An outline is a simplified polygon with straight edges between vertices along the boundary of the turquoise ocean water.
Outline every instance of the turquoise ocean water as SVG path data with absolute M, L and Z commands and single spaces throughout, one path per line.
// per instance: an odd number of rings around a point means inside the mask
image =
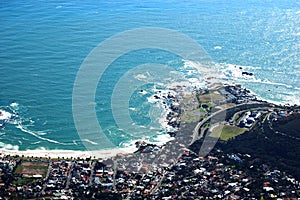
M 17 119 L 0 129 L 0 148 L 25 150 L 30 149 L 70 149 L 83 150 L 84 148 L 75 129 L 72 112 L 72 95 L 73 85 L 78 69 L 91 50 L 101 42 L 113 35 L 130 29 L 144 27 L 157 27 L 173 29 L 187 35 L 198 42 L 208 53 L 224 75 L 224 79 L 242 84 L 263 99 L 278 103 L 300 104 L 299 58 L 300 16 L 300 4 L 297 0 L 281 1 L 271 0 L 265 1 L 251 0 L 241 1 L 209 0 L 185 1 L 174 0 L 160 1 L 109 1 L 35 1 L 31 0 L 19 1 L 1 0 L 0 8 L 0 109 L 13 113 L 18 113 Z M 99 91 L 103 91 L 101 87 L 105 88 L 105 93 L 97 92 L 95 101 L 98 120 L 104 128 L 105 134 L 117 145 L 123 146 L 136 138 L 132 138 L 114 125 L 110 107 L 110 100 L 114 84 L 128 70 L 138 65 L 151 62 L 165 64 L 175 68 L 180 68 L 185 64 L 182 60 L 165 52 L 150 50 L 146 49 L 120 57 L 105 73 L 99 83 Z M 147 98 L 151 95 L 137 95 L 132 101 L 132 118 L 141 126 L 150 122 L 148 112 L 151 105 Z M 248 79 L 241 78 L 239 68 L 233 66 L 241 66 L 244 70 L 254 73 L 255 77 Z M 150 91 L 152 86 L 143 89 Z M 157 126 L 157 130 L 158 136 L 161 132 Z M 157 140 L 164 139 L 157 136 Z

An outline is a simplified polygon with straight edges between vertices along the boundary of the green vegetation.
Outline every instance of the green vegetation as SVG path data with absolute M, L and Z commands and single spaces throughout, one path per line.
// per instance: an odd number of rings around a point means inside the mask
M 299 137 L 300 114 L 296 113 L 284 118 L 280 118 L 276 121 L 270 121 L 266 120 L 263 122 L 263 117 L 261 117 L 257 124 L 250 130 L 240 135 L 233 140 L 229 140 L 225 143 L 218 143 L 215 147 L 222 149 L 226 153 L 232 153 L 239 152 L 243 154 L 248 154 L 252 156 L 252 157 L 256 157 L 262 160 L 267 164 L 275 167 L 282 171 L 285 171 L 289 173 L 299 179 L 300 177 L 300 153 L 300 139 L 294 139 Z
M 217 109 L 219 110 L 224 109 L 235 106 L 237 104 L 233 103 L 227 103 L 225 104 L 221 104 L 223 105 L 216 106 L 216 110 Z
M 23 161 L 23 162 L 19 164 L 16 168 L 14 172 L 18 178 L 14 183 L 14 185 L 20 186 L 29 184 L 38 180 L 38 178 L 31 177 L 34 175 L 41 175 L 45 178 L 46 177 L 49 165 L 49 163 L 48 162 L 38 161 Z
M 226 98 L 218 92 L 216 91 L 206 94 L 197 96 L 197 98 L 200 104 L 201 103 L 210 103 L 212 100 L 215 101 L 225 100 Z
M 201 112 L 206 112 L 206 110 L 204 108 L 200 107 L 199 110 Z
M 214 127 L 211 134 L 209 135 L 212 137 L 218 137 L 218 136 L 221 132 L 220 139 L 226 141 L 243 133 L 247 130 L 245 129 L 234 126 L 226 125 L 219 125 L 215 127 Z
M 34 178 L 27 178 L 21 177 L 23 178 L 18 178 L 16 182 L 16 186 L 20 186 L 27 185 L 37 180 Z
M 181 116 L 181 122 L 184 123 L 189 123 L 196 122 L 200 121 L 206 117 L 206 113 L 205 111 L 201 111 L 198 109 L 193 110 L 184 112 Z
M 239 122 L 242 118 L 244 114 L 245 113 L 240 113 L 236 115 L 233 120 L 235 124 L 236 123 L 237 124 L 238 122 L 239 124 Z
M 20 174 L 28 176 L 37 175 L 42 175 L 44 178 L 46 175 L 48 170 L 49 164 L 48 162 L 35 162 L 25 161 L 23 162 L 17 166 L 16 171 L 15 169 L 15 174 Z

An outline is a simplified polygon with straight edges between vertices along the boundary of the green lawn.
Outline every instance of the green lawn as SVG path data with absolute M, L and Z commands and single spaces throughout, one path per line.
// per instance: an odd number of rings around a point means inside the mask
M 223 104 L 215 107 L 217 108 L 215 109 L 221 109 L 219 110 L 224 109 L 235 106 L 237 104 L 233 103 L 225 103 L 227 104 Z
M 28 184 L 38 180 L 38 178 L 33 178 L 32 176 L 37 174 L 42 175 L 43 178 L 45 178 L 48 170 L 49 164 L 48 162 L 32 161 L 23 161 L 22 163 L 17 166 L 14 173 L 23 175 L 23 177 L 18 177 L 18 178 L 14 183 L 14 185 L 20 186 Z
M 23 161 L 22 163 L 18 165 L 15 171 L 15 173 L 20 174 L 32 176 L 31 175 L 41 174 L 44 178 L 46 175 L 48 170 L 49 164 L 48 162 L 37 162 Z
M 245 129 L 234 126 L 226 125 L 219 125 L 215 127 L 214 127 L 210 135 L 212 137 L 219 137 L 217 136 L 221 133 L 220 139 L 226 141 L 229 139 L 241 134 L 245 132 L 247 130 Z
M 21 186 L 29 184 L 37 180 L 38 179 L 32 178 L 27 178 L 21 177 L 23 178 L 18 178 L 15 184 L 17 186 Z
M 220 92 L 215 91 L 208 94 L 200 95 L 199 94 L 198 98 L 200 102 L 198 103 L 210 103 L 212 101 L 216 101 L 223 100 L 227 99 L 219 93 Z

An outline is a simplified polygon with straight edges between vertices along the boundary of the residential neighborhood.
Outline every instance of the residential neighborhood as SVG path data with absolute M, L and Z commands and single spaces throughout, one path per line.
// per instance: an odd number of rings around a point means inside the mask
M 216 138 L 221 146 L 243 135 L 255 135 L 268 139 L 269 135 L 262 136 L 256 129 L 266 126 L 272 135 L 299 141 L 297 135 L 290 135 L 277 131 L 278 121 L 298 119 L 299 107 L 285 107 L 275 106 L 266 102 L 257 100 L 249 91 L 238 86 L 216 86 L 211 95 L 204 90 L 197 91 L 197 98 L 189 99 L 187 103 L 177 106 L 185 100 L 179 100 L 170 94 L 165 98 L 158 95 L 158 99 L 171 99 L 170 112 L 167 117 L 170 126 L 179 129 L 168 133 L 173 139 L 166 144 L 160 146 L 142 141 L 136 142 L 137 152 L 130 154 L 117 156 L 107 159 L 99 159 L 95 157 L 83 158 L 57 158 L 29 157 L 14 155 L 0 154 L 0 199 L 167 199 L 269 199 L 273 198 L 282 199 L 297 199 L 300 195 L 300 184 L 298 179 L 289 173 L 278 169 L 275 163 L 268 162 L 255 155 L 243 153 L 238 150 L 228 151 L 218 147 L 211 149 L 207 155 L 200 156 L 198 147 L 207 137 Z M 184 115 L 193 114 L 197 111 L 203 113 L 192 121 L 185 121 Z
M 287 197 L 294 198 L 299 197 L 300 193 L 300 182 L 290 175 L 275 168 L 270 167 L 261 160 L 253 157 L 247 154 L 225 154 L 220 150 L 213 151 L 206 157 L 200 157 L 189 150 L 184 150 L 175 165 L 166 167 L 153 169 L 146 174 L 130 172 L 126 170 L 114 170 L 113 165 L 107 164 L 108 162 L 97 160 L 78 160 L 74 161 L 60 160 L 43 160 L 35 159 L 28 162 L 46 162 L 49 164 L 47 176 L 42 178 L 38 176 L 30 177 L 31 181 L 21 186 L 18 185 L 18 180 L 27 179 L 22 176 L 18 176 L 12 171 L 22 163 L 29 161 L 25 158 L 14 158 L 6 156 L 1 156 L 1 184 L 0 191 L 1 199 L 114 199 L 186 199 L 195 198 L 232 199 L 243 199 L 247 197 L 251 199 L 263 198 L 266 199 L 273 198 L 286 199 Z

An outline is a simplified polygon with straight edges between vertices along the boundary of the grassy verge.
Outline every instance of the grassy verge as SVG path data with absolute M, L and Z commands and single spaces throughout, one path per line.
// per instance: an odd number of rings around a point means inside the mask
M 217 108 L 215 109 L 221 109 L 219 110 L 224 109 L 235 106 L 237 104 L 233 103 L 225 103 L 227 104 L 223 104 L 215 107 Z
M 210 134 L 211 137 L 218 137 L 218 136 L 221 132 L 220 139 L 226 141 L 243 133 L 247 130 L 245 129 L 234 126 L 226 125 L 219 125 L 215 127 L 214 127 L 211 133 Z

